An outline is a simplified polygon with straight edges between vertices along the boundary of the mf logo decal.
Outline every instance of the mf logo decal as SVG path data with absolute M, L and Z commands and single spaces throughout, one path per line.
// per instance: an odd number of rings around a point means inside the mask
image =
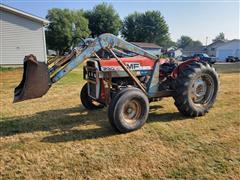
M 125 65 L 126 65 L 128 69 L 133 70 L 151 70 L 151 66 L 141 66 L 140 63 L 137 63 L 131 62 L 129 63 L 125 63 Z M 120 65 L 118 66 L 102 66 L 101 69 L 103 71 L 124 71 Z
M 131 70 L 139 70 L 140 68 L 140 64 L 138 63 L 126 63 L 126 66 Z

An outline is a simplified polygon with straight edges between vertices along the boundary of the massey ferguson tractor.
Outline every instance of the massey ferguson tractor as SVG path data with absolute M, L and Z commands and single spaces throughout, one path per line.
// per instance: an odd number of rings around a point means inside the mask
M 193 59 L 180 63 L 166 59 L 162 59 L 142 49 L 111 34 L 103 34 L 95 39 L 81 39 L 81 43 L 76 47 L 67 55 L 57 60 L 50 64 L 38 61 L 34 55 L 29 55 L 24 58 L 24 71 L 21 83 L 15 88 L 14 95 L 14 102 L 17 102 L 29 99 L 38 98 L 46 94 L 49 88 L 72 70 L 85 61 L 83 77 L 86 81 L 86 83 L 81 90 L 80 97 L 82 104 L 86 109 L 90 110 L 101 109 L 108 105 L 108 117 L 111 125 L 118 131 L 123 133 L 132 131 L 141 128 L 147 120 L 149 112 L 149 103 L 160 100 L 164 97 L 173 97 L 177 108 L 183 115 L 193 117 L 205 115 L 213 105 L 218 92 L 219 84 L 218 76 L 214 68 L 209 64 L 201 61 L 197 59 Z M 106 56 L 100 56 L 104 52 Z

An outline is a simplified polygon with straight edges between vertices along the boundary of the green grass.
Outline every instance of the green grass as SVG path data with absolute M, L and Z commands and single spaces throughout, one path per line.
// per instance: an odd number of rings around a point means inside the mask
M 219 73 L 231 73 L 229 72 L 234 73 L 240 73 L 240 63 L 228 63 L 226 64 L 214 64 L 214 66 Z
M 174 102 L 170 97 L 159 102 L 152 103 L 148 120 L 144 127 L 137 131 L 125 134 L 118 134 L 111 127 L 107 118 L 107 109 L 92 111 L 88 111 L 83 108 L 79 100 L 79 92 L 84 83 L 81 66 L 54 85 L 44 97 L 19 103 L 12 104 L 13 90 L 21 79 L 22 70 L 18 68 L 10 71 L 1 71 L 0 108 L 1 113 L 0 126 L 0 173 L 1 179 L 127 179 L 239 179 L 240 157 L 239 147 L 240 107 L 240 81 L 239 65 L 235 64 L 221 65 L 215 65 L 220 75 L 221 85 L 217 100 L 214 106 L 206 116 L 195 118 L 187 118 L 181 115 L 174 106 Z
M 21 67 L 4 67 L 0 66 L 0 72 L 14 71 L 15 70 L 23 68 Z

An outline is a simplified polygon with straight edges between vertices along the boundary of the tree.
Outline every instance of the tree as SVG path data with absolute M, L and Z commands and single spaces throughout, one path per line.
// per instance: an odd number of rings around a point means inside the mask
M 121 25 L 121 20 L 118 14 L 114 9 L 112 5 L 109 5 L 105 3 L 103 3 L 94 7 L 92 10 L 85 12 L 85 16 L 89 21 L 89 28 L 91 31 L 92 38 L 98 36 L 103 33 L 111 33 L 115 35 L 118 35 Z
M 191 45 L 191 46 L 195 48 L 199 48 L 203 46 L 202 42 L 197 40 L 198 41 L 193 41 Z
M 225 41 L 226 39 L 225 38 L 225 34 L 222 32 L 220 33 L 211 41 L 215 42 L 219 40 L 221 40 Z
M 151 42 L 156 43 L 160 45 L 163 45 L 166 40 L 167 42 L 170 38 L 169 37 L 169 32 L 168 34 L 169 29 L 167 24 L 163 17 L 159 11 L 147 11 L 144 13 L 140 13 L 136 12 L 127 16 L 124 20 L 123 22 L 123 26 L 121 30 L 121 32 L 123 36 L 127 41 L 144 42 Z
M 174 47 L 178 46 L 177 45 L 177 43 L 173 41 L 169 38 L 160 44 L 162 45 L 161 46 L 165 48 Z
M 196 49 L 200 48 L 204 45 L 199 41 L 198 40 L 196 41 L 192 40 L 192 38 L 188 36 L 181 36 L 181 37 L 177 42 L 177 46 L 180 48 L 185 49 L 187 48 Z
M 192 41 L 191 37 L 187 36 L 181 36 L 179 40 L 177 42 L 178 47 L 183 49 L 192 44 L 193 40 Z
M 70 48 L 75 37 L 80 37 L 85 38 L 89 36 L 90 32 L 88 28 L 88 20 L 84 17 L 83 12 L 82 10 L 75 10 L 75 11 L 67 9 L 62 9 L 54 8 L 50 10 L 49 10 L 47 15 L 46 17 L 50 22 L 49 26 L 47 28 L 46 33 L 46 37 L 47 47 L 51 49 L 55 50 L 59 52 L 59 54 L 62 54 Z
M 203 45 L 200 41 L 193 41 L 186 47 L 184 47 L 189 49 L 196 50 L 201 49 Z

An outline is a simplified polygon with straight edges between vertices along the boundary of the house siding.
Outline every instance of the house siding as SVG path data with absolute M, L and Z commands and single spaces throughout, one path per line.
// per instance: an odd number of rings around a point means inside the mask
M 0 21 L 1 29 L 0 33 L 1 41 L 0 54 L 1 52 L 1 59 L 0 64 L 23 64 L 23 60 L 24 56 L 29 54 L 33 54 L 37 57 L 38 61 L 46 61 L 45 37 L 43 28 L 43 24 L 39 23 L 23 17 L 1 10 L 0 13 Z
M 210 56 L 214 56 L 215 57 L 216 56 L 216 52 L 217 48 L 224 44 L 226 42 L 220 41 L 213 43 L 212 44 L 207 46 L 206 51 L 206 53 Z
M 183 50 L 182 53 L 184 56 L 193 56 L 195 54 L 200 53 L 204 53 L 204 51 L 202 50 Z
M 217 58 L 221 61 L 223 61 L 229 56 L 235 56 L 240 58 L 240 40 L 235 40 L 228 42 L 221 46 L 217 48 L 216 53 Z

